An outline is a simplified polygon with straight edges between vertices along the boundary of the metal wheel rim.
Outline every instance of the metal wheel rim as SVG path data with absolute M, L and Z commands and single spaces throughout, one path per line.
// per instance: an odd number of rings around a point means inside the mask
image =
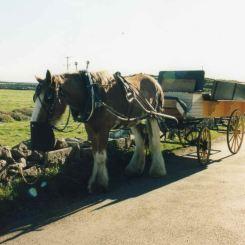
M 236 110 L 234 111 L 233 111 L 230 117 L 227 128 L 227 143 L 229 150 L 232 154 L 236 154 L 240 149 L 242 145 L 243 141 L 244 133 L 244 117 L 240 111 L 241 110 Z
M 203 127 L 199 133 L 197 145 L 197 154 L 199 163 L 203 165 L 207 164 L 209 161 L 210 154 L 211 148 L 211 137 L 210 130 L 206 127 Z

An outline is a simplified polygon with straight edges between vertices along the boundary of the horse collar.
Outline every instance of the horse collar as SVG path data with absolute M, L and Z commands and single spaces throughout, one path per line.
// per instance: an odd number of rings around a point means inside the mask
M 93 115 L 96 108 L 100 107 L 101 105 L 101 97 L 99 92 L 99 88 L 97 83 L 95 83 L 90 73 L 86 71 L 82 71 L 78 73 L 80 74 L 82 80 L 85 82 L 85 87 L 87 95 L 87 99 L 85 103 L 85 106 L 83 111 L 72 108 L 71 107 L 71 112 L 73 117 L 75 121 L 84 122 L 82 123 L 88 122 Z

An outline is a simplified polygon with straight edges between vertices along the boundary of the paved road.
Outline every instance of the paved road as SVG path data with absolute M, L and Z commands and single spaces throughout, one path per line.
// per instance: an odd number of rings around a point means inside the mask
M 217 142 L 212 148 L 223 152 L 214 151 L 212 158 L 215 161 L 206 168 L 197 167 L 196 162 L 185 156 L 180 157 L 172 156 L 167 156 L 167 167 L 170 174 L 164 179 L 150 179 L 146 176 L 136 179 L 120 182 L 120 185 L 116 183 L 110 193 L 98 196 L 91 196 L 64 209 L 55 216 L 35 222 L 35 219 L 29 222 L 29 226 L 22 227 L 0 238 L 0 242 L 7 244 L 36 244 L 60 244 L 92 244 L 135 244 L 182 244 L 245 244 L 245 147 L 242 148 L 239 154 L 230 157 L 225 143 Z

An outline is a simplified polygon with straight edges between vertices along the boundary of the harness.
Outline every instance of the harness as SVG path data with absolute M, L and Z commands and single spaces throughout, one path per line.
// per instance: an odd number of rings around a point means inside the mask
M 81 111 L 77 108 L 70 107 L 72 116 L 73 116 L 74 121 L 85 123 L 88 122 L 93 115 L 95 110 L 100 107 L 102 106 L 102 102 L 99 85 L 94 80 L 89 72 L 85 71 L 81 71 L 80 73 L 81 79 L 85 81 L 85 86 L 86 90 L 87 98 L 85 105 L 84 111 Z
M 148 117 L 148 115 L 145 115 L 137 117 L 130 117 L 130 108 L 128 115 L 125 115 L 117 111 L 111 106 L 106 103 L 102 100 L 102 96 L 100 92 L 100 85 L 94 81 L 94 80 L 90 73 L 86 71 L 81 71 L 80 74 L 82 80 L 85 81 L 85 85 L 87 96 L 86 95 L 87 98 L 84 111 L 79 111 L 79 109 L 77 108 L 70 107 L 72 116 L 73 116 L 74 121 L 84 123 L 88 122 L 93 115 L 95 110 L 99 108 L 104 107 L 107 111 L 118 119 L 122 121 L 133 122 L 138 121 L 144 119 Z M 115 79 L 117 79 L 122 85 L 125 90 L 127 100 L 130 104 L 134 99 L 134 95 L 135 96 L 128 83 L 124 78 L 122 78 L 119 72 L 118 72 L 114 74 Z
M 63 129 L 59 129 L 54 126 L 51 126 L 55 129 L 59 131 L 64 131 L 68 125 L 70 117 L 70 113 L 72 114 L 74 121 L 82 123 L 88 122 L 92 117 L 96 109 L 103 107 L 111 114 L 121 121 L 130 122 L 136 122 L 149 117 L 161 117 L 170 119 L 178 122 L 176 118 L 162 113 L 157 112 L 157 104 L 155 109 L 150 103 L 143 95 L 140 91 L 131 85 L 126 79 L 122 77 L 120 73 L 118 72 L 114 74 L 114 78 L 119 82 L 120 82 L 125 91 L 127 101 L 131 106 L 134 100 L 142 109 L 145 113 L 144 115 L 136 117 L 130 117 L 130 108 L 127 116 L 115 110 L 114 108 L 103 101 L 100 91 L 100 85 L 96 83 L 91 75 L 88 71 L 80 71 L 81 80 L 85 81 L 86 95 L 87 101 L 86 99 L 84 110 L 82 111 L 78 108 L 70 106 L 70 110 L 67 121 Z M 49 90 L 45 93 L 44 99 L 45 103 L 46 101 L 47 107 L 40 98 L 41 86 L 42 85 L 38 85 L 34 96 L 36 96 L 39 98 L 40 102 L 47 113 L 47 122 L 53 116 L 54 112 L 55 105 L 62 97 L 66 97 L 66 93 L 59 84 L 56 92 Z
M 135 117 L 131 117 L 130 114 L 131 108 L 129 108 L 128 115 L 125 115 L 115 110 L 114 108 L 103 101 L 102 98 L 100 91 L 100 85 L 94 81 L 94 80 L 89 72 L 85 71 L 80 71 L 80 75 L 83 81 L 85 81 L 86 92 L 87 94 L 87 99 L 84 111 L 79 111 L 79 109 L 70 107 L 71 111 L 74 121 L 76 121 L 84 123 L 88 122 L 89 120 L 93 115 L 95 110 L 99 108 L 103 107 L 111 114 L 121 121 L 132 122 L 138 121 L 146 118 L 150 115 L 146 115 Z M 134 92 L 127 81 L 123 78 L 119 72 L 118 72 L 114 74 L 115 79 L 120 82 L 125 90 L 126 97 L 127 101 L 131 104 L 135 98 L 135 94 Z
M 136 101 L 136 102 L 146 114 L 147 115 L 143 117 L 145 118 L 150 117 L 158 117 L 167 118 L 171 120 L 174 120 L 177 124 L 178 122 L 178 121 L 175 117 L 162 113 L 157 112 L 157 108 L 158 106 L 157 104 L 155 109 L 151 104 L 145 97 L 137 88 L 132 86 L 125 78 L 121 76 L 120 72 L 116 72 L 114 75 L 115 78 L 122 83 L 126 93 L 126 97 L 128 102 L 131 103 L 134 101 Z

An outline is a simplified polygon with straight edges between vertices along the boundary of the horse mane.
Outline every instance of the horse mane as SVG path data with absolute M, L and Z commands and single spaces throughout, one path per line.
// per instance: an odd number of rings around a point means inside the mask
M 107 85 L 111 83 L 112 83 L 113 80 L 115 80 L 113 75 L 111 74 L 107 71 L 100 71 L 96 72 L 92 72 L 90 73 L 93 79 L 97 82 L 102 85 Z M 65 73 L 60 75 L 56 75 L 56 78 L 59 82 L 60 78 L 62 79 L 66 79 L 64 78 L 79 80 L 81 79 L 79 72 L 74 72 L 76 73 Z
M 107 85 L 113 81 L 114 80 L 114 76 L 107 71 L 101 71 L 97 72 L 91 72 L 91 76 L 99 83 L 102 85 Z
M 143 73 L 137 73 L 133 74 L 125 75 L 125 77 L 133 77 L 139 75 L 146 75 Z

